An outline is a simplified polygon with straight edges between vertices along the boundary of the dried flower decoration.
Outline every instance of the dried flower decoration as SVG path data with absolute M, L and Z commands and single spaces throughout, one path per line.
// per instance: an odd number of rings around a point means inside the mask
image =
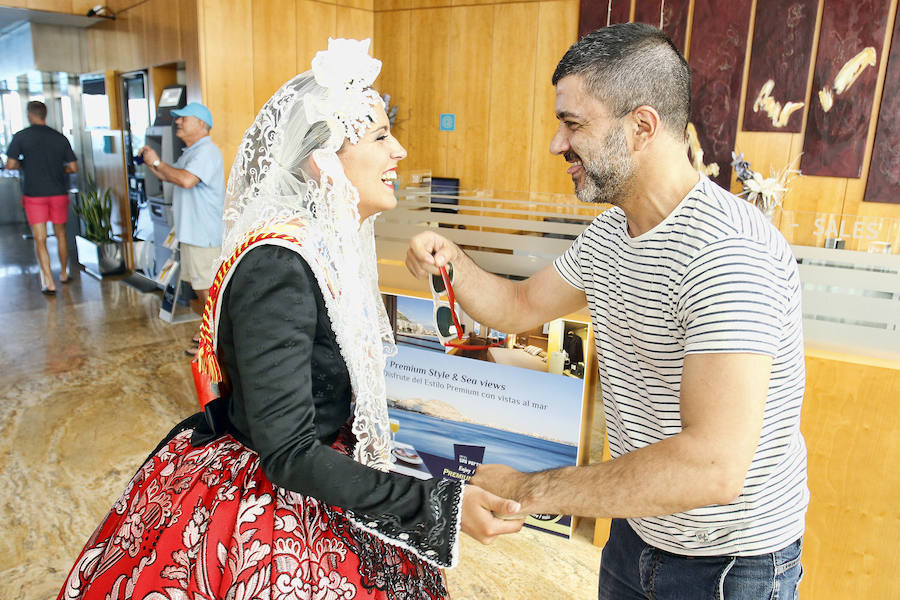
M 743 187 L 742 195 L 750 202 L 756 206 L 771 220 L 776 207 L 781 206 L 784 195 L 788 190 L 791 180 L 802 173 L 795 168 L 800 158 L 800 154 L 787 166 L 777 173 L 773 172 L 769 178 L 763 178 L 761 174 L 752 170 L 748 161 L 744 160 L 744 155 L 732 152 L 732 160 L 731 164 L 734 169 L 736 177 Z
M 319 119 L 329 121 L 332 127 L 338 125 L 343 131 L 343 137 L 356 144 L 375 119 L 374 107 L 384 103 L 381 97 L 370 87 L 380 73 L 382 62 L 368 55 L 371 40 L 329 39 L 328 49 L 317 53 L 311 64 L 316 82 L 326 90 L 324 95 L 307 98 L 305 104 L 309 121 L 314 122 Z

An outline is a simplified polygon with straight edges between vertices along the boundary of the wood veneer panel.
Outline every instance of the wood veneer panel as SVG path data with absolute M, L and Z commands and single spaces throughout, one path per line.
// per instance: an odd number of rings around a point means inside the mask
M 66 13 L 72 13 L 72 0 L 27 0 L 24 5 L 29 9 Z M 21 6 L 21 3 L 15 3 L 16 5 Z
M 807 348 L 807 384 L 801 419 L 801 430 L 807 443 L 810 501 L 803 544 L 803 564 L 810 576 L 803 578 L 799 597 L 816 600 L 883 599 L 900 597 L 900 577 L 888 575 L 900 569 L 900 554 L 885 545 L 885 541 L 900 538 L 900 522 L 894 509 L 900 489 L 900 479 L 896 475 L 896 461 L 900 453 L 900 438 L 896 434 L 900 421 L 900 411 L 896 411 L 896 399 L 900 393 L 900 370 L 864 363 L 851 356 L 844 360 L 819 357 Z
M 450 46 L 457 50 L 450 55 L 449 102 L 449 111 L 456 114 L 456 131 L 445 134 L 448 139 L 449 149 L 446 165 L 446 173 L 434 172 L 436 176 L 459 177 L 462 189 L 485 188 L 487 178 L 487 152 L 483 151 L 489 146 L 489 111 L 485 110 L 490 101 L 492 65 L 483 58 L 490 55 L 492 47 L 492 32 L 495 26 L 493 6 L 470 6 L 451 9 Z M 463 74 L 478 74 L 472 77 Z
M 227 175 L 245 130 L 253 121 L 255 114 L 254 109 L 253 90 L 245 75 L 253 70 L 253 55 L 252 29 L 246 25 L 252 22 L 252 12 L 251 0 L 203 0 L 200 28 L 205 34 L 202 42 L 204 50 L 204 97 L 202 101 L 210 108 L 215 124 L 211 131 L 212 140 L 222 152 Z
M 335 5 L 309 0 L 297 0 L 297 64 L 299 72 L 304 72 L 310 68 L 312 59 L 318 51 L 327 49 L 329 36 L 333 37 L 337 26 L 337 11 Z
M 631 15 L 631 0 L 580 0 L 579 33 L 579 38 L 599 28 L 613 24 L 629 22 Z
M 493 44 L 491 58 L 491 73 L 490 114 L 487 183 L 488 189 L 499 190 L 528 191 L 530 183 L 529 165 L 533 116 L 535 71 L 537 47 L 537 27 L 540 5 L 535 2 L 495 5 Z M 515 67 L 511 68 L 509 48 L 516 48 Z
M 782 0 L 757 0 L 757 4 L 743 123 L 743 129 L 749 131 L 773 131 L 797 133 L 802 131 L 804 106 L 807 96 L 807 84 L 812 54 L 818 5 L 818 0 L 795 0 L 787 4 Z
M 566 172 L 568 165 L 562 157 L 552 155 L 549 151 L 549 145 L 558 125 L 554 110 L 556 94 L 551 82 L 551 77 L 559 60 L 576 38 L 578 25 L 578 0 L 541 2 L 537 35 L 537 52 L 534 91 L 534 116 L 530 165 L 531 176 L 530 191 L 544 193 L 573 192 L 571 177 Z
M 412 11 L 412 22 L 410 33 L 410 125 L 407 131 L 409 157 L 403 161 L 405 169 L 414 170 L 430 169 L 435 174 L 446 170 L 447 148 L 446 132 L 439 132 L 439 114 L 448 111 L 450 48 L 449 39 L 451 8 L 435 9 L 424 9 Z
M 375 83 L 375 87 L 379 92 L 391 94 L 391 106 L 397 106 L 397 118 L 391 130 L 394 135 L 405 148 L 409 149 L 408 127 L 409 123 L 409 96 L 410 92 L 409 75 L 410 54 L 409 47 L 412 10 L 400 10 L 386 13 L 374 13 L 374 22 L 375 34 L 372 39 L 372 55 L 381 61 L 381 73 Z M 408 159 L 400 163 L 400 169 L 406 169 L 409 163 Z
M 367 10 L 338 6 L 336 9 L 336 34 L 339 38 L 362 39 L 372 39 L 374 28 L 374 12 Z
M 197 0 L 177 0 L 180 47 L 180 57 L 185 63 L 185 74 L 187 90 L 187 98 L 188 102 L 202 101 L 201 95 L 202 81 L 201 77 L 198 16 L 198 9 Z
M 704 164 L 718 163 L 720 173 L 713 179 L 726 190 L 730 187 L 731 155 L 735 143 L 750 14 L 750 3 L 743 0 L 695 0 L 693 21 L 689 55 L 693 79 L 693 100 L 691 122 L 695 125 L 704 156 Z
M 877 127 L 865 194 L 865 202 L 880 202 L 900 204 L 900 18 L 895 17 L 895 23 L 892 38 L 890 55 L 888 60 Z
M 810 175 L 856 178 L 860 176 L 869 129 L 878 69 L 891 0 L 855 0 L 851 2 L 828 2 L 824 4 L 821 30 L 806 128 L 801 166 L 803 172 Z M 860 61 L 862 72 L 845 87 L 841 87 L 842 72 L 847 73 L 852 61 Z M 832 99 L 830 108 L 825 110 L 829 102 L 824 103 L 820 94 L 824 90 Z
M 296 8 L 294 0 L 253 0 L 252 9 L 253 55 L 253 71 L 252 75 L 254 115 L 282 84 L 298 73 L 296 58 L 297 35 Z
M 685 51 L 687 23 L 690 5 L 690 0 L 641 0 L 635 3 L 634 21 L 653 25 L 662 29 L 672 40 L 683 54 Z M 662 16 L 662 26 L 660 23 Z
M 380 93 L 391 94 L 391 106 L 396 106 L 398 110 L 396 120 L 391 131 L 404 147 L 408 149 L 408 128 L 410 117 L 410 43 L 411 15 L 413 11 L 405 10 L 386 13 L 374 13 L 374 32 L 372 50 L 373 56 L 382 61 L 382 70 L 374 85 Z M 400 167 L 403 171 L 408 167 L 409 159 L 400 162 Z

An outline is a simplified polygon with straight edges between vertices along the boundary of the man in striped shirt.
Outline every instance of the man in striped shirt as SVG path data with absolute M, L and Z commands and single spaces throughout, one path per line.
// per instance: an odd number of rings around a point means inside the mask
M 481 465 L 473 482 L 501 496 L 517 499 L 529 513 L 561 513 L 614 518 L 602 557 L 599 599 L 727 599 L 794 598 L 801 575 L 800 552 L 807 503 L 806 452 L 799 425 L 805 378 L 798 271 L 788 243 L 754 206 L 727 192 L 694 170 L 686 154 L 685 132 L 690 112 L 690 69 L 672 42 L 659 29 L 634 23 L 600 29 L 571 46 L 553 74 L 559 127 L 549 149 L 566 158 L 579 200 L 611 204 L 554 264 L 518 283 L 482 271 L 455 244 L 430 231 L 411 240 L 406 265 L 419 278 L 452 261 L 456 298 L 474 319 L 501 331 L 518 332 L 589 306 L 593 324 L 612 461 L 528 474 L 500 465 Z

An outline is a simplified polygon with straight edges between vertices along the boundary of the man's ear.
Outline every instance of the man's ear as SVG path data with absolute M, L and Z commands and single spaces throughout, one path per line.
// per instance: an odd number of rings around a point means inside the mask
M 633 129 L 633 136 L 634 151 L 640 151 L 653 141 L 660 132 L 662 127 L 661 119 L 656 109 L 648 105 L 641 105 L 634 109 L 631 114 L 631 121 Z

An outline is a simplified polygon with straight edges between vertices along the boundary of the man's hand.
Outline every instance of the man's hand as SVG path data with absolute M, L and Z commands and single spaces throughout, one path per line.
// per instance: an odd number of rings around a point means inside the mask
M 461 525 L 462 531 L 484 544 L 489 544 L 500 535 L 518 532 L 524 524 L 524 517 L 513 519 L 499 519 L 494 515 L 514 515 L 520 512 L 521 508 L 518 503 L 495 495 L 471 483 L 464 488 Z
M 501 497 L 510 498 L 520 503 L 525 503 L 528 499 L 526 495 L 526 483 L 528 475 L 506 465 L 498 464 L 483 464 L 478 466 L 476 473 L 469 482 Z
M 148 146 L 143 146 L 138 152 L 139 155 L 141 155 L 145 163 L 151 166 L 155 161 L 161 159 L 158 155 L 155 150 Z
M 410 241 L 406 259 L 406 265 L 411 274 L 419 279 L 424 279 L 430 274 L 439 274 L 439 267 L 455 260 L 460 256 L 461 250 L 454 243 L 431 231 L 425 231 L 413 237 Z

